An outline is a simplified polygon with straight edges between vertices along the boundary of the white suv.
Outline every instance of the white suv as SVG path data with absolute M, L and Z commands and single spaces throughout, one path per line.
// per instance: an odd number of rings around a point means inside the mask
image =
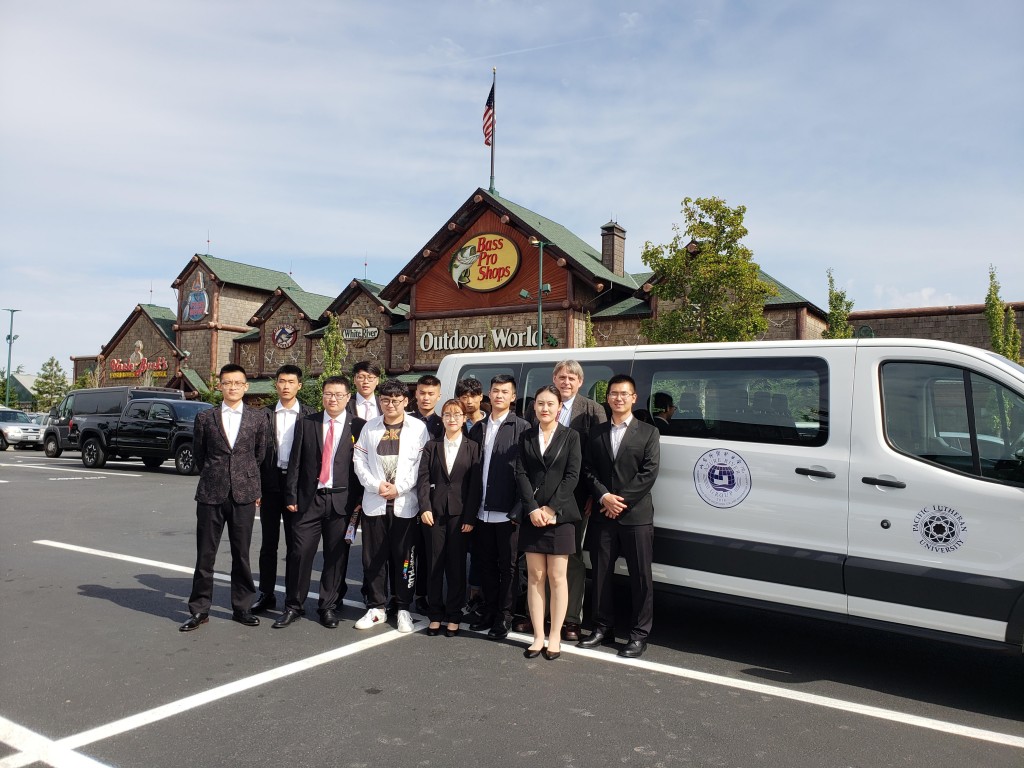
M 31 448 L 42 449 L 43 445 L 42 436 L 42 427 L 32 422 L 26 413 L 16 410 L 4 408 L 0 408 L 0 451 L 6 450 L 9 445 L 24 448 Z

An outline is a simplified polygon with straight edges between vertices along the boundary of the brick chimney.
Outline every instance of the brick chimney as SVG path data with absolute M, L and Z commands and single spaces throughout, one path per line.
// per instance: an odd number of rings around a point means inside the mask
M 626 230 L 614 221 L 610 221 L 601 227 L 602 239 L 601 259 L 604 266 L 618 276 L 624 276 L 624 246 Z

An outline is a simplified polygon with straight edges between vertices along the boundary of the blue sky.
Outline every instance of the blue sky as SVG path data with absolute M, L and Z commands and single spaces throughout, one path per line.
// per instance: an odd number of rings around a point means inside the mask
M 291 272 L 303 289 L 333 296 L 354 276 L 388 282 L 475 189 L 488 186 L 489 156 L 479 125 L 493 67 L 498 67 L 496 187 L 502 195 L 563 224 L 598 247 L 600 226 L 613 217 L 627 230 L 627 269 L 640 272 L 643 242 L 668 242 L 684 197 L 716 196 L 747 208 L 748 244 L 763 269 L 821 307 L 827 304 L 827 267 L 859 309 L 981 303 L 987 289 L 987 266 L 996 265 L 1005 301 L 1024 301 L 1024 266 L 1019 229 L 1024 217 L 1024 47 L 1024 4 L 1010 2 L 741 2 L 715 1 L 532 3 L 507 1 L 280 2 L 95 0 L 88 3 L 0 0 L 0 306 L 24 310 L 15 316 L 14 364 L 34 373 L 50 355 L 95 354 L 139 301 L 173 306 L 171 282 L 193 253 L 209 250 L 216 256 Z

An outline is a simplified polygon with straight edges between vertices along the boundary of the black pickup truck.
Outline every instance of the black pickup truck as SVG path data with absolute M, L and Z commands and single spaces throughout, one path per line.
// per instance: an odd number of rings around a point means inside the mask
M 148 398 L 129 400 L 120 416 L 94 415 L 76 417 L 75 423 L 84 466 L 91 469 L 102 468 L 108 459 L 129 459 L 140 457 L 147 468 L 155 469 L 168 459 L 174 458 L 176 471 L 184 475 L 194 474 L 196 470 L 193 452 L 193 430 L 195 417 L 200 411 L 211 408 L 210 404 L 185 400 Z

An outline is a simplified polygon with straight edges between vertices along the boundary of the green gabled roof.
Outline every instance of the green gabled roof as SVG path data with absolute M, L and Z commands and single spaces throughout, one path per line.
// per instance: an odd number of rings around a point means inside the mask
M 261 334 L 262 328 L 257 328 L 238 336 L 233 339 L 233 342 L 241 342 L 254 341 L 259 339 Z
M 383 290 L 385 286 L 377 284 L 366 279 L 358 279 L 357 277 L 356 281 L 372 294 L 383 305 L 387 308 L 390 313 L 394 314 L 405 315 L 411 310 L 409 304 L 399 303 L 393 308 L 388 307 L 385 301 L 380 298 L 380 294 Z
M 765 306 L 788 305 L 808 305 L 813 307 L 813 304 L 790 288 L 766 273 L 759 266 L 758 271 L 758 279 L 775 287 L 778 293 L 776 296 L 767 297 L 765 301 Z
M 638 286 L 644 285 L 655 273 L 649 271 L 648 272 L 632 273 L 631 276 Z
M 542 237 L 556 246 L 583 266 L 597 277 L 635 290 L 638 286 L 631 275 L 620 276 L 607 269 L 602 262 L 600 252 L 560 224 L 495 194 L 493 197 L 525 223 L 541 233 Z
M 273 379 L 248 379 L 249 386 L 246 392 L 246 397 L 275 395 L 276 391 Z
M 288 274 L 283 272 L 227 260 L 215 257 L 208 254 L 196 254 L 213 272 L 219 281 L 236 285 L 271 292 L 280 287 L 302 291 L 300 287 Z
M 150 304 L 140 304 L 139 306 L 143 312 L 147 315 L 158 328 L 162 334 L 172 345 L 176 347 L 176 334 L 173 327 L 177 320 L 175 313 L 168 308 Z
M 318 320 L 323 314 L 335 298 L 307 292 L 297 288 L 292 288 L 281 286 L 282 291 L 287 295 L 306 316 L 306 318 L 312 321 Z
M 651 315 L 651 310 L 650 304 L 642 299 L 630 297 L 591 314 L 592 319 L 606 319 Z
M 192 369 L 182 369 L 182 374 L 192 387 L 199 393 L 204 394 L 210 391 L 208 385 L 198 373 Z

